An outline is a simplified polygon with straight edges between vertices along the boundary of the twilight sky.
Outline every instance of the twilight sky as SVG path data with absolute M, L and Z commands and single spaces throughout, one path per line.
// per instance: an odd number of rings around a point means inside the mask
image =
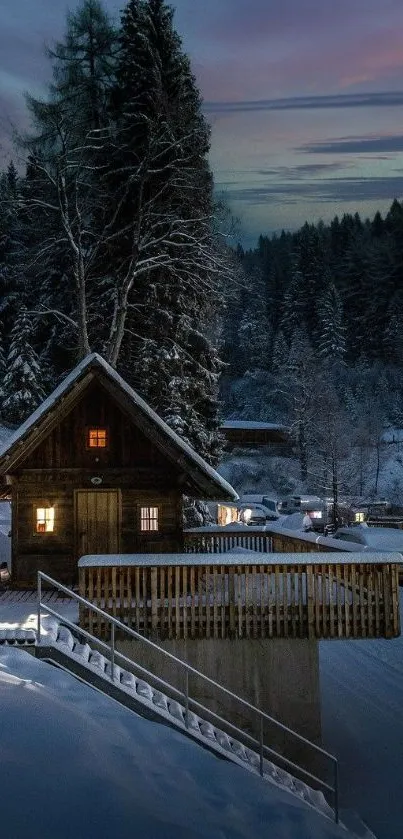
M 403 198 L 403 0 L 194 0 L 173 0 L 176 27 L 190 56 L 212 128 L 211 162 L 218 191 L 223 193 L 232 211 L 240 220 L 240 239 L 252 246 L 259 234 L 298 227 L 306 221 L 330 220 L 336 213 L 353 212 L 371 216 L 378 209 L 384 214 L 394 197 Z M 12 125 L 25 123 L 24 91 L 39 93 L 50 76 L 50 67 L 42 48 L 63 35 L 67 8 L 75 9 L 75 0 L 0 0 L 0 162 L 9 160 Z M 105 7 L 115 16 L 126 3 L 121 0 L 104 0 Z

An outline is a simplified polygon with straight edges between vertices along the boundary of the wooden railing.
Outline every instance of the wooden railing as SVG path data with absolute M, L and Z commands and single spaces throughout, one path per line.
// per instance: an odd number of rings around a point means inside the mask
M 361 554 L 302 554 L 292 557 L 279 554 L 254 556 L 228 553 L 219 557 L 208 553 L 197 556 L 159 555 L 139 555 L 103 558 L 103 564 L 97 564 L 97 556 L 82 558 L 79 563 L 79 594 L 148 638 L 352 638 L 393 637 L 400 634 L 400 620 L 398 594 L 398 566 L 393 561 L 385 561 L 381 555 L 371 560 Z M 105 627 L 97 616 L 84 610 L 80 615 L 80 623 L 92 633 L 103 635 Z
M 396 529 L 403 529 L 403 520 L 402 516 L 387 516 L 379 517 L 371 516 L 367 519 L 367 523 L 369 526 L 384 527 Z
M 279 530 L 269 525 L 255 528 L 244 525 L 234 525 L 234 527 L 223 527 L 217 526 L 189 529 L 184 532 L 184 552 L 189 553 L 224 553 L 238 547 L 261 552 L 267 552 L 292 553 L 330 551 L 357 551 L 357 546 L 348 547 L 345 542 L 341 543 L 334 540 L 325 539 L 326 548 L 324 545 L 324 537 L 316 533 L 302 533 L 293 531 Z

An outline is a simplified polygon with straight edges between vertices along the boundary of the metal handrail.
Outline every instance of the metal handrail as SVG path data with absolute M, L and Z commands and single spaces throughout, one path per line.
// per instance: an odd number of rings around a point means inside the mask
M 97 645 L 110 652 L 111 680 L 114 681 L 115 658 L 117 656 L 167 688 L 183 698 L 185 706 L 185 724 L 188 729 L 188 715 L 190 702 L 208 714 L 223 722 L 244 738 L 253 741 L 259 746 L 260 762 L 259 773 L 263 777 L 263 757 L 266 752 L 280 759 L 282 762 L 308 777 L 333 794 L 335 823 L 339 823 L 339 783 L 338 762 L 336 757 L 236 694 L 139 633 L 72 590 L 52 578 L 43 572 L 37 571 L 37 643 L 41 644 L 41 607 L 46 606 L 46 610 L 86 638 L 94 640 Z M 255 739 L 196 700 L 189 696 L 189 674 L 192 674 L 220 691 L 256 714 L 259 719 L 259 739 Z M 281 730 L 291 735 L 300 742 L 308 746 L 331 762 L 333 769 L 333 786 L 312 774 L 302 766 L 294 763 L 263 743 L 263 721 L 269 722 Z M 184 693 L 116 650 L 115 643 L 115 628 L 156 650 L 185 671 L 185 689 Z M 42 581 L 46 582 L 87 608 L 104 618 L 111 625 L 111 644 L 107 643 L 69 621 L 42 601 Z

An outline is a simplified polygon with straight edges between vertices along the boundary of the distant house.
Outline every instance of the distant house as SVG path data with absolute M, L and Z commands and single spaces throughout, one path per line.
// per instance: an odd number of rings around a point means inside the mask
M 77 560 L 84 554 L 127 553 L 161 553 L 181 550 L 183 545 L 182 500 L 184 494 L 201 499 L 235 500 L 238 496 L 231 486 L 165 423 L 104 359 L 94 353 L 84 359 L 28 419 L 8 438 L 0 449 L 0 497 L 12 499 L 12 580 L 15 585 L 35 585 L 37 569 L 69 584 L 77 582 Z
M 283 456 L 291 455 L 292 449 L 289 429 L 284 425 L 280 424 L 255 421 L 239 420 L 227 420 L 221 424 L 220 429 L 227 442 L 227 448 L 240 447 L 259 447 L 264 446 L 270 448 L 271 452 L 278 455 Z

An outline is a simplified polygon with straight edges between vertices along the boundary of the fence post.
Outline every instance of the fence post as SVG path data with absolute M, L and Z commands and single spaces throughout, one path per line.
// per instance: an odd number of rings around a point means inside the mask
M 339 822 L 339 789 L 338 766 L 338 762 L 339 761 L 335 760 L 334 765 L 334 799 L 335 821 L 337 825 Z
M 185 671 L 185 727 L 188 728 L 189 726 L 189 717 L 188 719 L 189 713 L 189 674 L 187 668 Z
M 41 640 L 41 591 L 42 593 L 41 575 L 38 570 L 37 577 L 37 644 L 40 644 Z
M 261 714 L 260 717 L 260 725 L 259 746 L 260 764 L 259 769 L 261 777 L 263 778 L 263 718 Z
M 111 625 L 111 678 L 112 682 L 114 681 L 115 659 L 115 625 L 113 622 Z

